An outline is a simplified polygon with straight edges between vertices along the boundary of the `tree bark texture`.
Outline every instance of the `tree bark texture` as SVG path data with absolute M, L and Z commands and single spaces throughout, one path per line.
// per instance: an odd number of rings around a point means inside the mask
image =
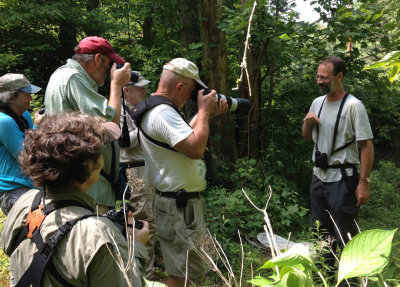
M 202 0 L 200 10 L 201 20 L 201 25 L 203 48 L 202 52 L 203 56 L 203 71 L 207 73 L 199 74 L 210 89 L 214 89 L 219 93 L 227 95 L 229 92 L 227 72 L 228 73 L 227 53 L 225 43 L 225 33 L 220 30 L 217 26 L 223 12 L 224 0 Z M 234 130 L 233 128 L 234 124 L 231 113 L 212 118 L 210 125 L 210 146 L 226 158 L 237 159 L 237 148 Z M 219 139 L 212 136 L 216 134 L 220 134 Z

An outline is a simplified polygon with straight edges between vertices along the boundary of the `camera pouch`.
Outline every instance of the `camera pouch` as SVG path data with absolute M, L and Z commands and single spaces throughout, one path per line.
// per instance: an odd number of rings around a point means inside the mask
M 185 208 L 187 204 L 188 200 L 188 195 L 186 191 L 182 189 L 178 191 L 176 195 L 176 203 L 178 208 Z

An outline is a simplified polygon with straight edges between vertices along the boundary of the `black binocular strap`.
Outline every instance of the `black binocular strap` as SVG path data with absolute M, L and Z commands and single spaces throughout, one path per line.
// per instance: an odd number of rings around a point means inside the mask
M 14 120 L 17 124 L 20 130 L 24 133 L 25 133 L 26 129 L 30 128 L 29 127 L 29 124 L 27 120 L 23 117 L 22 116 L 18 116 L 13 110 L 11 110 L 7 104 L 1 104 L 0 107 L 0 112 L 1 112 L 8 115 L 9 116 L 14 119 Z
M 38 229 L 34 232 L 32 237 L 39 251 L 35 253 L 31 264 L 26 271 L 19 281 L 16 286 L 19 287 L 27 287 L 32 285 L 33 287 L 40 286 L 43 275 L 46 268 L 50 262 L 53 255 L 56 249 L 58 243 L 73 227 L 78 221 L 92 216 L 97 216 L 94 214 L 89 214 L 80 217 L 74 220 L 67 221 L 65 224 L 58 228 L 56 232 L 44 243 L 39 231 Z M 64 286 L 74 286 L 69 284 L 63 279 L 62 280 Z M 54 276 L 58 279 L 62 277 L 59 274 Z M 54 270 L 58 273 L 53 266 Z
M 316 128 L 317 134 L 316 145 L 316 149 L 318 152 L 318 148 L 319 134 L 319 123 L 317 123 Z M 318 119 L 320 119 L 321 112 L 325 101 L 327 97 L 326 95 L 325 98 L 324 98 L 319 111 L 318 115 Z
M 347 98 L 349 94 L 347 93 L 346 93 L 341 102 L 336 119 L 335 123 L 333 139 L 330 156 L 335 153 L 339 151 L 344 149 L 350 145 L 355 141 L 355 138 L 341 147 L 335 150 L 333 150 L 337 135 L 339 123 L 343 107 Z M 318 152 L 318 148 L 319 128 L 319 124 L 317 124 L 316 128 L 317 132 L 316 149 Z M 322 108 L 327 97 L 325 95 L 325 97 L 322 103 L 318 114 L 318 118 L 320 118 L 320 113 L 321 115 Z

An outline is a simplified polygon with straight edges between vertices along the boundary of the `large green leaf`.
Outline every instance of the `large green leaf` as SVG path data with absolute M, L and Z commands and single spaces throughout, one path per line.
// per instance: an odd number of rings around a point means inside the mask
M 250 283 L 257 286 L 267 286 L 273 283 L 273 281 L 268 279 L 261 276 L 257 276 L 252 279 L 248 281 Z
M 282 286 L 289 287 L 312 287 L 312 281 L 311 276 L 308 275 L 304 272 L 295 268 L 289 266 L 285 266 L 280 270 L 281 282 Z
M 393 237 L 397 229 L 389 231 L 375 229 L 373 230 L 369 230 L 356 235 L 351 241 L 349 241 L 343 250 L 339 266 L 338 279 L 338 283 L 347 278 L 373 275 L 381 272 L 388 262 Z
M 303 265 L 306 269 L 310 269 L 314 268 L 314 264 L 310 256 L 309 251 L 307 246 L 300 244 L 296 244 L 287 251 L 272 259 L 265 263 L 260 269 L 265 269 L 272 268 L 276 266 L 294 266 L 298 264 Z
M 397 75 L 400 71 L 400 62 L 395 65 L 393 65 L 389 73 L 389 79 L 392 84 L 395 79 Z

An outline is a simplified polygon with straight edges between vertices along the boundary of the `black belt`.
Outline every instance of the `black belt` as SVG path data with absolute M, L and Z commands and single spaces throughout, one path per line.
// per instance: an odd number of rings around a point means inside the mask
M 156 190 L 156 193 L 160 195 L 160 197 L 174 198 L 175 200 L 177 197 L 177 195 L 179 191 L 177 192 L 162 192 L 158 190 Z M 201 193 L 202 192 L 185 192 L 185 196 L 187 199 L 194 198 L 199 198 Z
M 131 168 L 145 166 L 145 162 L 143 161 L 139 162 L 127 163 L 121 163 L 120 165 L 126 169 L 127 168 Z

